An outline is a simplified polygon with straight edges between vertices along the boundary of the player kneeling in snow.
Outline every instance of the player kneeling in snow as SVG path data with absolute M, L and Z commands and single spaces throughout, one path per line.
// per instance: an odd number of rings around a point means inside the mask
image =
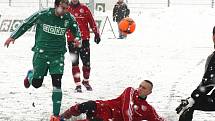
M 192 92 L 191 97 L 187 98 L 188 99 L 181 100 L 181 104 L 176 108 L 177 113 L 180 115 L 179 120 L 180 121 L 192 121 L 193 117 L 194 110 L 209 111 L 215 111 L 215 91 L 213 90 L 215 85 L 215 51 L 210 55 L 208 57 L 205 66 L 205 71 L 202 81 L 198 87 Z M 213 35 L 214 49 L 215 47 L 215 26 L 213 29 Z M 207 93 L 211 92 L 212 91 L 211 95 Z
M 115 99 L 103 101 L 102 100 L 90 101 L 79 104 L 77 104 L 71 107 L 62 114 L 61 117 L 68 119 L 72 117 L 73 116 L 78 116 L 82 113 L 86 113 L 87 117 L 87 119 L 78 121 L 109 121 L 110 119 L 113 121 L 139 121 L 143 120 L 154 121 L 165 121 L 160 117 L 159 117 L 155 110 L 151 105 L 147 103 L 146 98 L 149 94 L 151 94 L 153 86 L 152 82 L 148 81 L 149 80 L 145 80 L 140 83 L 138 90 L 131 87 L 126 88 L 122 94 L 118 97 Z

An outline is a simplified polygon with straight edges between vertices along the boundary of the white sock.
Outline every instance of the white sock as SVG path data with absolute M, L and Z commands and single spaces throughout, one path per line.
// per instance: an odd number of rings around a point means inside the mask
M 76 84 L 75 82 L 76 86 L 80 86 L 81 84 L 81 82 L 76 82 Z
M 180 115 L 187 109 L 191 107 L 192 107 L 195 102 L 195 100 L 191 97 L 190 97 L 186 100 L 188 101 L 188 105 L 187 105 L 184 107 L 183 108 L 180 112 L 179 115 Z
M 192 107 L 195 102 L 195 100 L 191 97 L 187 99 L 189 103 L 187 106 L 190 107 Z
M 83 79 L 83 81 L 89 82 L 89 79 Z

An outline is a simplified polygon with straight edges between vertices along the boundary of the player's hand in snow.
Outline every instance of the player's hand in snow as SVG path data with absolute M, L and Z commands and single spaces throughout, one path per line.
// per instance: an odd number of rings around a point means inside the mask
M 4 46 L 6 46 L 8 48 L 11 42 L 12 42 L 13 45 L 15 41 L 16 40 L 10 37 L 5 41 Z

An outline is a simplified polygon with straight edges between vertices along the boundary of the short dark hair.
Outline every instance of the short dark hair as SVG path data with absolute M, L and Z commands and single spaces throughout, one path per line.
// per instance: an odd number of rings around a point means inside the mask
M 69 3 L 69 1 L 67 0 L 55 0 L 55 5 L 58 6 L 62 3 L 64 3 L 68 5 Z
M 150 84 L 151 84 L 152 88 L 153 87 L 153 83 L 152 82 L 148 80 L 143 80 L 146 82 Z

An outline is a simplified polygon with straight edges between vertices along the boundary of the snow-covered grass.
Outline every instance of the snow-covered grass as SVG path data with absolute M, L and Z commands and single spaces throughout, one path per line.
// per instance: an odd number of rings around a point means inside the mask
M 81 94 L 74 93 L 75 84 L 73 82 L 71 68 L 71 61 L 68 53 L 66 53 L 65 66 L 65 73 L 62 80 L 63 97 L 62 110 L 63 111 L 73 104 L 84 101 L 100 99 L 104 100 L 114 98 L 120 94 L 127 86 L 137 87 L 140 82 L 145 79 L 153 80 L 154 86 L 153 94 L 146 100 L 155 107 L 159 114 L 166 118 L 169 121 L 177 121 L 177 116 L 174 110 L 179 103 L 180 99 L 188 97 L 192 91 L 200 83 L 204 70 L 204 64 L 207 57 L 213 51 L 212 34 L 212 29 L 214 25 L 215 15 L 215 10 L 210 8 L 192 8 L 172 7 L 163 9 L 148 9 L 140 13 L 130 15 L 135 21 L 137 25 L 136 30 L 133 34 L 129 35 L 126 40 L 108 39 L 109 37 L 113 37 L 109 27 L 105 27 L 105 31 L 102 36 L 102 40 L 99 45 L 95 44 L 92 36 L 91 45 L 91 61 L 92 69 L 91 78 L 91 83 L 94 89 L 92 92 L 85 91 Z M 25 89 L 23 85 L 23 80 L 28 69 L 32 67 L 31 63 L 33 54 L 30 50 L 34 43 L 34 35 L 28 34 L 21 37 L 12 45 L 8 49 L 3 47 L 4 42 L 8 36 L 8 33 L 1 33 L 0 40 L 0 64 L 0 86 L 0 120 L 21 121 L 29 121 L 48 120 L 52 112 L 52 108 L 51 93 L 52 89 L 50 76 L 45 78 L 43 86 L 39 89 Z M 214 121 L 215 112 L 198 112 L 194 113 L 194 121 Z M 112 23 L 116 32 L 117 32 L 116 23 Z M 31 106 L 34 102 L 35 107 Z

